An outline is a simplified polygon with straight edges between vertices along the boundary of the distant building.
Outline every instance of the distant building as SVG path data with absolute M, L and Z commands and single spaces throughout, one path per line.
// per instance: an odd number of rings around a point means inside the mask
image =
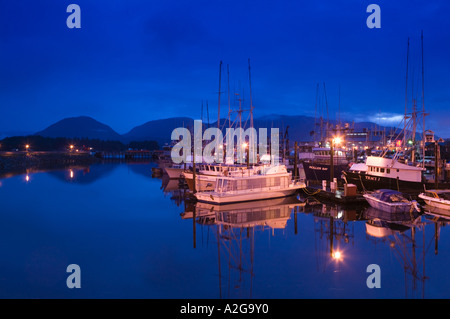
M 426 130 L 425 133 L 426 143 L 433 143 L 435 142 L 434 133 L 432 130 Z

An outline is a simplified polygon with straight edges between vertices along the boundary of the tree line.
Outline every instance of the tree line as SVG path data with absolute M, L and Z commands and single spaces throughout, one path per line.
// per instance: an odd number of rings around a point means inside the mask
M 30 135 L 28 136 L 21 136 L 7 137 L 0 141 L 0 151 L 22 151 L 26 150 L 35 151 L 66 151 L 70 150 L 89 151 L 94 151 L 117 152 L 133 149 L 156 150 L 160 148 L 156 141 L 133 141 L 126 144 L 120 141 L 114 141 L 84 138 L 57 138 L 45 137 L 37 135 Z

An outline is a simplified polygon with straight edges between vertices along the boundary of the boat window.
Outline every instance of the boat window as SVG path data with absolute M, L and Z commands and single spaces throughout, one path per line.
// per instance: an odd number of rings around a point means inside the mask
M 222 185 L 222 191 L 227 191 L 227 186 L 228 180 L 224 179 L 221 181 L 223 182 Z
M 382 173 L 384 173 L 385 169 L 383 168 L 381 168 L 380 171 Z
M 399 172 L 399 169 L 397 169 L 397 172 Z
M 388 168 L 387 167 L 386 171 L 389 175 L 390 173 L 390 169 Z
M 378 168 L 377 166 L 376 171 L 379 172 L 379 167 Z

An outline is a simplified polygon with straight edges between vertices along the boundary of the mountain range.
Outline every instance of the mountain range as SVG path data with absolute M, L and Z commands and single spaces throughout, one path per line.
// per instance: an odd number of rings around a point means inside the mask
M 135 127 L 128 132 L 122 135 L 113 130 L 111 127 L 87 116 L 78 116 L 80 117 L 65 118 L 34 134 L 46 137 L 87 138 L 94 139 L 118 141 L 128 143 L 131 141 L 147 141 L 152 140 L 158 142 L 160 146 L 171 141 L 171 133 L 175 128 L 184 127 L 193 129 L 194 119 L 186 117 L 176 117 L 165 119 L 152 120 Z M 283 136 L 288 132 L 288 138 L 292 141 L 309 141 L 313 140 L 313 133 L 315 126 L 318 127 L 314 118 L 301 115 L 286 115 L 270 114 L 254 119 L 254 126 L 256 129 L 263 128 L 267 128 L 270 136 L 270 128 L 279 128 L 280 135 Z M 366 128 L 370 129 L 375 127 L 375 123 L 366 122 L 362 123 L 351 123 L 352 127 L 357 131 Z M 204 126 L 211 127 L 217 127 L 217 121 Z M 226 119 L 221 119 L 221 127 L 225 124 Z M 384 127 L 378 127 L 381 131 Z M 385 128 L 387 133 L 389 128 Z

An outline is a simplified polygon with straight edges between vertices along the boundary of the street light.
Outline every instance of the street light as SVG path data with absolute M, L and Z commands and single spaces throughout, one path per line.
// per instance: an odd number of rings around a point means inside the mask
M 27 144 L 25 146 L 27 153 L 28 151 L 30 146 L 31 145 Z

